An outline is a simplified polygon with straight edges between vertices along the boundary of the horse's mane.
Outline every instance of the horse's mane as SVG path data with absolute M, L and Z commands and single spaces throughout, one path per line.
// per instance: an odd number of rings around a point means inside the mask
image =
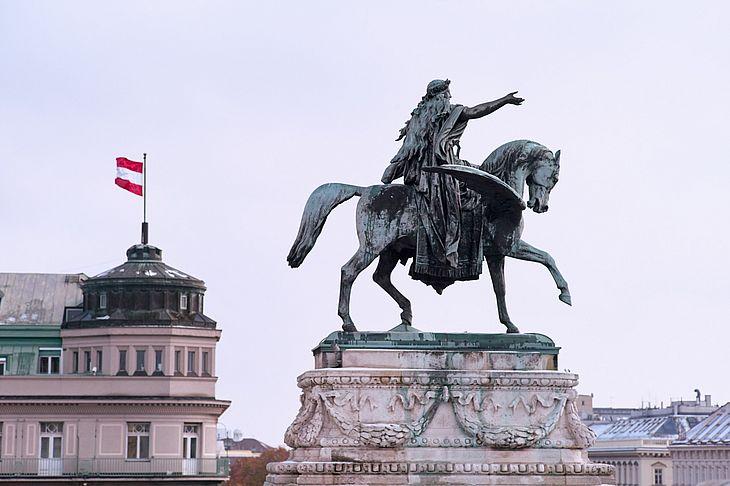
M 493 151 L 485 160 L 480 167 L 480 169 L 492 174 L 508 184 L 512 183 L 511 177 L 519 166 L 530 161 L 540 158 L 546 153 L 552 153 L 548 148 L 536 142 L 528 140 L 516 140 L 502 145 Z

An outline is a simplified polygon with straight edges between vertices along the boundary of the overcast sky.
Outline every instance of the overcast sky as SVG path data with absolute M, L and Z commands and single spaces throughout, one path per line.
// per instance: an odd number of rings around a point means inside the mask
M 431 79 L 449 77 L 454 103 L 473 105 L 518 89 L 526 101 L 470 123 L 462 139 L 462 157 L 477 163 L 503 142 L 526 137 L 562 151 L 561 178 L 545 214 L 526 213 L 525 240 L 552 253 L 570 285 L 574 307 L 563 305 L 547 271 L 537 264 L 508 260 L 506 270 L 509 311 L 522 331 L 548 334 L 561 348 L 560 366 L 581 374 L 581 393 L 594 393 L 597 406 L 631 406 L 692 397 L 695 387 L 722 403 L 730 400 L 728 219 L 730 74 L 729 4 L 725 2 L 375 2 L 0 1 L 0 271 L 96 274 L 123 261 L 125 249 L 138 242 L 142 200 L 113 185 L 116 155 L 138 160 L 148 152 L 150 242 L 164 249 L 165 262 L 207 281 L 206 311 L 224 331 L 218 349 L 218 397 L 234 401 L 221 422 L 268 443 L 279 445 L 299 406 L 296 376 L 313 366 L 311 347 L 342 324 L 336 313 L 340 266 L 355 252 L 354 200 L 336 209 L 303 267 L 292 271 L 285 263 L 307 197 L 321 182 L 375 184 L 399 146 L 394 139 Z M 394 271 L 394 282 L 413 302 L 415 327 L 431 331 L 501 332 L 489 279 L 453 285 L 442 295 L 408 278 L 405 266 Z M 386 330 L 399 322 L 397 305 L 370 279 L 374 265 L 354 284 L 352 317 L 362 330 Z

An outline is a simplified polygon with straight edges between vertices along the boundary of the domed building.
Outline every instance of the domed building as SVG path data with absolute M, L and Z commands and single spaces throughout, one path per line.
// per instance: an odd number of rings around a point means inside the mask
M 83 302 L 78 306 L 64 308 L 60 332 L 61 345 L 60 372 L 53 374 L 2 377 L 0 384 L 0 479 L 10 476 L 19 483 L 66 484 L 69 478 L 83 477 L 87 485 L 98 484 L 170 484 L 170 478 L 177 478 L 185 484 L 219 484 L 227 475 L 226 463 L 217 457 L 216 427 L 218 419 L 231 402 L 215 398 L 215 352 L 221 333 L 215 321 L 204 314 L 205 282 L 163 263 L 161 249 L 148 245 L 136 245 L 128 249 L 126 262 L 94 277 L 78 280 Z

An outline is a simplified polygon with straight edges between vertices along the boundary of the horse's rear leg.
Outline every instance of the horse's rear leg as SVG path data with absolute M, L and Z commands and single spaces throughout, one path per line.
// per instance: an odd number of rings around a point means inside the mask
M 497 300 L 498 311 L 500 322 L 504 324 L 507 328 L 507 333 L 519 333 L 519 329 L 511 322 L 507 311 L 505 293 L 504 264 L 505 257 L 500 255 L 486 257 L 495 295 Z
M 391 281 L 391 274 L 398 262 L 398 255 L 393 251 L 386 251 L 380 255 L 378 264 L 373 276 L 373 280 L 391 296 L 397 303 L 402 310 L 401 315 L 402 323 L 408 326 L 412 325 L 412 315 L 411 304 L 409 300 L 395 288 Z
M 376 255 L 365 251 L 361 247 L 346 264 L 341 268 L 341 279 L 338 312 L 343 321 L 343 330 L 346 332 L 355 332 L 357 330 L 350 316 L 349 308 L 352 285 L 357 276 L 375 259 Z

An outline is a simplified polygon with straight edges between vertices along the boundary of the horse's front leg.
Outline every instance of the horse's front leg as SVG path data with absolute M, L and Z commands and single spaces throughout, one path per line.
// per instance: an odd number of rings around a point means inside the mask
M 508 256 L 518 259 L 540 263 L 544 265 L 549 271 L 554 280 L 556 285 L 560 291 L 559 299 L 568 305 L 572 305 L 571 297 L 567 283 L 558 269 L 552 256 L 547 252 L 534 247 L 524 241 L 520 240 L 515 250 L 509 253 Z
M 508 333 L 519 333 L 519 329 L 511 322 L 507 311 L 505 295 L 504 264 L 505 257 L 500 255 L 491 255 L 486 257 L 487 262 L 497 302 L 498 312 L 500 322 L 506 326 Z

